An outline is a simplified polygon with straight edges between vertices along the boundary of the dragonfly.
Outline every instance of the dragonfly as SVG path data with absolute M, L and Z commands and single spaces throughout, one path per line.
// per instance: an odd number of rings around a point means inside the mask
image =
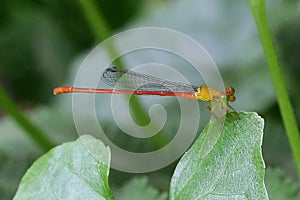
M 53 90 L 54 95 L 79 92 L 79 93 L 116 94 L 145 95 L 168 96 L 174 96 L 183 98 L 192 99 L 208 102 L 206 107 L 210 110 L 210 114 L 217 118 L 215 114 L 215 110 L 218 109 L 221 115 L 228 112 L 227 106 L 236 113 L 235 109 L 228 103 L 233 102 L 236 100 L 234 87 L 226 87 L 225 91 L 221 91 L 205 86 L 196 86 L 181 82 L 176 82 L 162 79 L 154 76 L 141 73 L 113 66 L 110 67 L 106 68 L 101 77 L 101 80 L 106 84 L 114 88 L 115 89 L 93 88 L 84 88 L 65 86 L 58 87 Z

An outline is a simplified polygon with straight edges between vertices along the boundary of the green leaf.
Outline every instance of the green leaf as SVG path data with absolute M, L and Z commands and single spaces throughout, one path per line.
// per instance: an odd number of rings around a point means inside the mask
M 166 200 L 167 198 L 167 193 L 162 193 L 160 194 L 158 190 L 155 188 L 149 185 L 147 177 L 141 177 L 137 178 L 137 177 L 129 181 L 123 187 L 119 189 L 114 192 L 116 199 L 121 200 L 129 200 L 127 199 L 134 200 L 142 200 L 140 199 L 147 200 Z
M 74 142 L 65 143 L 51 150 L 46 154 L 39 158 L 29 169 L 23 178 L 14 199 L 16 200 L 21 199 L 73 199 L 114 199 L 109 189 L 108 182 L 108 178 L 110 158 L 110 151 L 101 141 L 97 140 L 90 136 L 86 135 L 81 137 Z
M 220 120 L 211 121 L 203 131 L 195 143 L 182 158 L 177 166 L 171 181 L 170 192 L 170 199 L 268 199 L 268 197 L 264 183 L 265 166 L 263 161 L 261 149 L 263 133 L 263 119 L 255 113 L 250 113 L 240 112 L 238 117 L 227 119 L 222 128 Z

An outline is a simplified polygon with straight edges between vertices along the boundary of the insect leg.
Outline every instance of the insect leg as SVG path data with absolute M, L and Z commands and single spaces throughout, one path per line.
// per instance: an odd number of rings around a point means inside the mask
M 237 112 L 231 105 L 227 104 L 227 105 L 233 112 L 237 113 Z
M 211 102 L 208 102 L 206 106 L 207 106 L 207 107 L 210 111 L 210 115 L 212 115 L 215 119 L 219 119 L 218 118 L 214 113 L 214 112 L 217 107 L 217 105 L 213 105 L 213 107 L 211 107 Z

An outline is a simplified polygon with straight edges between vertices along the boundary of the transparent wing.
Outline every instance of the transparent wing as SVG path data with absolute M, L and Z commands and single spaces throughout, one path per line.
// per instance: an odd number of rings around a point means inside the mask
M 103 73 L 101 79 L 106 84 L 118 89 L 138 90 L 145 91 L 162 91 L 185 92 L 193 92 L 197 91 L 198 87 L 181 82 L 176 82 L 164 80 L 154 76 L 144 74 L 115 67 L 108 67 Z

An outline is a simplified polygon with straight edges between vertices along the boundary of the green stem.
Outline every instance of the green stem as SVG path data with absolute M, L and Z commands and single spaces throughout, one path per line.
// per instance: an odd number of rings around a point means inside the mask
M 78 0 L 81 7 L 87 19 L 89 25 L 97 41 L 100 42 L 108 38 L 112 35 L 109 27 L 106 22 L 101 13 L 97 8 L 96 3 L 92 0 Z M 142 125 L 146 125 L 151 121 L 148 115 L 145 111 L 142 105 L 136 96 L 132 96 L 130 103 L 131 110 L 133 114 L 133 117 L 137 124 Z M 160 137 L 152 137 L 151 139 L 154 145 L 161 148 L 161 145 L 166 144 L 168 140 L 164 134 L 160 134 Z M 117 50 L 112 43 L 109 43 L 108 49 L 109 53 L 112 58 L 119 57 Z M 117 59 L 116 62 L 117 66 L 122 68 L 124 66 L 121 59 Z
M 101 12 L 99 12 L 95 3 L 93 0 L 78 0 L 80 4 L 80 6 L 83 11 L 94 36 L 97 42 L 99 42 L 99 43 L 108 38 L 111 36 L 111 32 L 109 27 L 105 20 L 101 14 Z M 118 53 L 118 52 L 111 42 L 109 42 L 107 48 L 111 57 L 117 57 Z M 117 63 L 118 67 L 123 67 L 123 66 L 122 62 L 118 60 Z
M 283 120 L 286 131 L 292 151 L 296 163 L 299 179 L 300 177 L 300 137 L 298 128 L 296 120 L 288 94 L 283 80 L 281 70 L 276 53 L 268 26 L 265 9 L 265 0 L 248 0 L 251 9 L 259 31 L 260 37 L 265 54 L 269 67 L 273 83 L 276 93 L 280 110 Z
M 47 138 L 43 132 L 34 125 L 23 115 L 21 111 L 8 95 L 6 94 L 4 90 L 0 87 L 0 107 L 2 107 L 6 113 L 12 117 L 26 132 L 42 149 L 46 151 L 55 146 L 51 141 L 51 140 Z

